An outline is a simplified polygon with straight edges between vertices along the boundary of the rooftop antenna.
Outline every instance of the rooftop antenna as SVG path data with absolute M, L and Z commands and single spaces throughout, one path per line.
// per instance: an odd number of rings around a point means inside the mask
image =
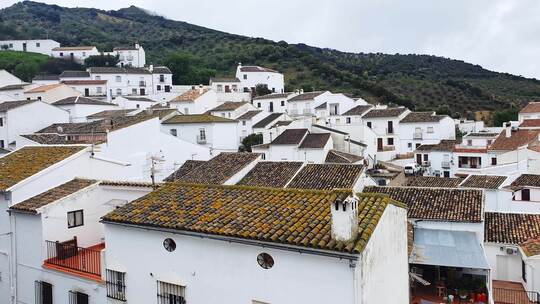
M 155 178 L 156 174 L 160 172 L 162 170 L 156 166 L 158 166 L 158 164 L 165 162 L 165 160 L 164 156 L 160 155 L 152 155 L 149 157 L 150 165 L 150 174 L 152 185 L 152 187 L 155 191 L 156 187 L 156 185 Z

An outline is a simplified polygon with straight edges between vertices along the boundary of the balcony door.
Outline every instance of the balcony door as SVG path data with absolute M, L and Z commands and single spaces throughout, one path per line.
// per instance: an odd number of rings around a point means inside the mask
M 387 129 L 389 134 L 393 134 L 393 121 L 388 121 L 388 124 Z
M 140 91 L 140 95 L 145 95 L 145 89 L 141 88 Z
M 269 105 L 269 112 L 274 112 L 274 107 L 273 102 L 270 102 Z
M 382 138 L 378 138 L 377 141 L 377 149 L 380 151 L 384 150 L 383 149 L 383 140 Z

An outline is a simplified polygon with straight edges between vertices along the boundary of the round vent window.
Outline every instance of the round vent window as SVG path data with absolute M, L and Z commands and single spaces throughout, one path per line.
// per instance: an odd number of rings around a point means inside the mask
M 168 238 L 164 240 L 163 245 L 165 249 L 169 252 L 173 252 L 176 248 L 176 244 L 174 240 L 170 238 Z
M 262 253 L 257 256 L 257 261 L 260 266 L 265 269 L 269 269 L 273 267 L 274 263 L 274 260 L 271 255 L 270 255 L 266 253 Z

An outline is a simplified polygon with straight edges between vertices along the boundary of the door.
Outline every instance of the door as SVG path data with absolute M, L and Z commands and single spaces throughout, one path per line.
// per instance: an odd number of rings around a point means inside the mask
M 145 89 L 141 88 L 140 91 L 140 95 L 145 95 Z
M 380 151 L 384 150 L 383 149 L 383 140 L 382 138 L 378 138 L 377 141 L 377 149 Z
M 23 43 L 23 51 L 26 52 L 27 50 L 27 43 Z
M 84 95 L 88 97 L 89 95 L 89 88 L 85 88 L 84 94 L 86 94 Z
M 171 86 L 167 85 L 165 87 L 165 92 L 170 92 L 170 87 Z
M 393 123 L 392 121 L 388 121 L 388 127 L 387 129 L 389 134 L 393 134 Z
M 422 161 L 422 154 L 416 154 L 416 163 L 420 165 L 421 165 Z
M 509 275 L 508 269 L 509 263 L 509 257 L 507 256 L 499 255 L 496 257 L 497 269 L 497 277 L 494 279 L 499 280 L 508 281 L 510 280 Z
M 445 178 L 449 178 L 450 176 L 450 172 L 448 171 L 444 171 L 443 173 Z
M 273 102 L 270 102 L 269 105 L 269 112 L 273 112 L 274 110 Z

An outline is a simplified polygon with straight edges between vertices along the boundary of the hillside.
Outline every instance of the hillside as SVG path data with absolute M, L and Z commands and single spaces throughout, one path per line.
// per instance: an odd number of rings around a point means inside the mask
M 356 54 L 312 47 L 301 44 L 288 44 L 282 41 L 276 42 L 260 38 L 251 38 L 230 34 L 152 15 L 134 6 L 116 11 L 106 11 L 84 8 L 68 8 L 25 1 L 0 11 L 0 39 L 20 38 L 42 38 L 48 36 L 67 46 L 92 44 L 105 51 L 115 46 L 139 42 L 147 51 L 148 61 L 157 64 L 167 62 L 167 57 L 173 53 L 182 52 L 197 70 L 181 80 L 196 83 L 210 75 L 223 76 L 232 74 L 237 63 L 262 65 L 285 72 L 287 89 L 319 90 L 324 89 L 361 96 L 373 102 L 391 102 L 408 106 L 417 110 L 429 109 L 454 115 L 458 113 L 471 117 L 473 110 L 502 110 L 522 105 L 528 101 L 540 98 L 540 81 L 516 76 L 488 71 L 477 65 L 435 56 L 419 55 Z

